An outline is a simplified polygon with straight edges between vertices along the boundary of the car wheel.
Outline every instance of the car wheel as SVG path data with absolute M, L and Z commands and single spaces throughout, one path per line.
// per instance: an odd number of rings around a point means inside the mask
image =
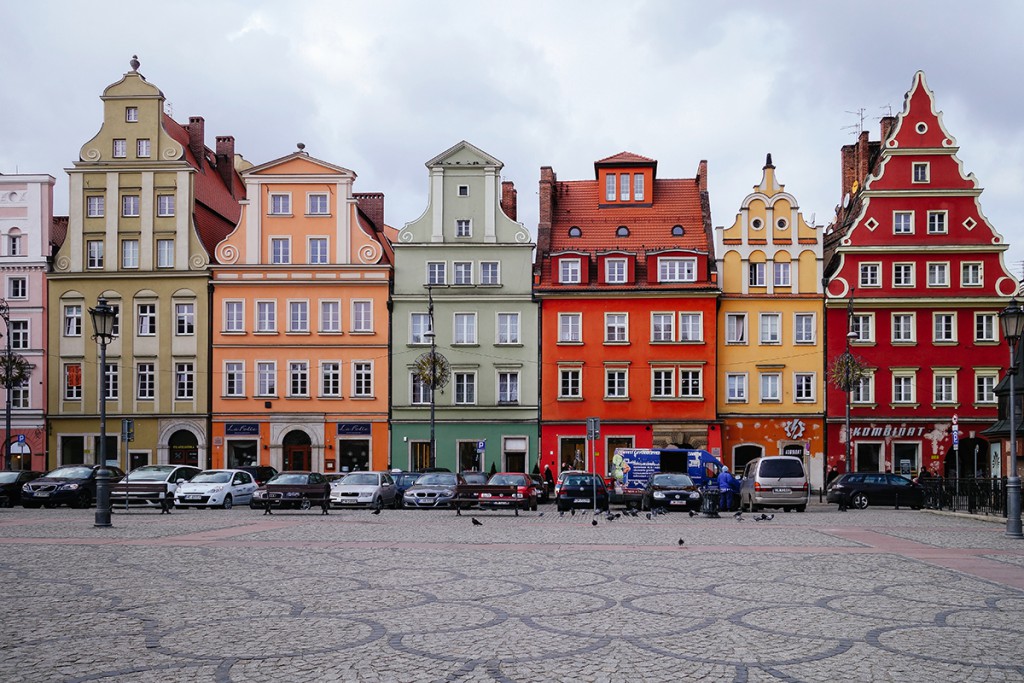
M 538 502 L 536 498 L 534 498 L 530 508 L 531 511 L 537 511 L 538 509 Z
M 307 498 L 303 498 L 298 505 L 299 510 L 309 510 L 311 506 L 310 500 Z
M 645 498 L 641 498 L 641 499 L 638 506 L 640 511 L 642 512 L 647 510 L 648 508 L 647 502 Z
M 851 502 L 853 507 L 861 510 L 866 509 L 869 505 L 868 497 L 862 492 L 856 492 L 851 498 Z
M 556 510 L 559 512 L 565 512 L 566 508 L 561 501 L 556 500 Z
M 378 511 L 382 509 L 383 507 L 382 499 L 379 496 L 374 499 L 371 506 L 373 510 Z
M 806 505 L 799 505 L 795 507 L 795 510 L 800 513 L 805 512 L 806 510 Z
M 227 510 L 232 509 L 233 505 L 233 501 L 232 496 L 229 494 L 225 496 L 222 506 L 221 505 L 222 509 Z
M 69 506 L 80 509 L 87 508 L 91 505 L 91 495 L 89 491 L 83 489 L 78 496 Z

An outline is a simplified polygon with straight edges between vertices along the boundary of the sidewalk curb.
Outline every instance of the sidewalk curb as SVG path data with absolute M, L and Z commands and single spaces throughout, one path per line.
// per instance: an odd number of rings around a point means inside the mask
M 988 515 L 981 515 L 964 512 L 928 509 L 924 509 L 923 512 L 943 516 L 948 516 L 1001 524 L 1005 525 L 1008 520 L 1004 517 L 999 517 Z

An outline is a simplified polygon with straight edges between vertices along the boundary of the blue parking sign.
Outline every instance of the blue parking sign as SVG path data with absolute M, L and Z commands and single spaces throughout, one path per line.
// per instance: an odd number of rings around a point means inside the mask
M 479 440 L 477 444 L 477 452 L 481 452 L 485 451 L 486 444 L 486 440 Z

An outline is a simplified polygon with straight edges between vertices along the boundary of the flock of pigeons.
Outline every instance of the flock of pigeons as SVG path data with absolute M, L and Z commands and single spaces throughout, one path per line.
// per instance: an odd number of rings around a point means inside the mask
M 610 511 L 605 513 L 605 519 L 610 522 L 620 519 L 624 515 L 636 518 L 641 514 L 634 508 L 628 508 L 620 513 L 611 513 Z M 756 522 L 769 521 L 774 520 L 774 514 L 766 514 L 762 513 L 749 518 Z M 651 520 L 660 515 L 668 513 L 655 508 L 649 512 L 643 513 L 647 520 Z M 742 522 L 746 520 L 741 510 L 733 515 L 734 519 L 738 522 Z M 475 518 L 471 518 L 471 522 L 473 526 L 483 526 L 482 522 Z M 688 514 L 691 518 L 700 514 L 691 510 Z M 577 515 L 577 510 L 573 508 L 568 511 L 573 516 Z M 598 526 L 598 520 L 594 518 L 591 522 L 591 526 Z M 600 514 L 604 511 L 598 510 L 594 512 L 594 517 Z M 565 511 L 559 511 L 559 516 L 564 517 L 566 513 Z M 679 539 L 678 545 L 684 545 L 683 539 Z M 539 512 L 538 517 L 544 516 L 544 512 Z M 379 510 L 375 510 L 372 514 L 379 514 Z

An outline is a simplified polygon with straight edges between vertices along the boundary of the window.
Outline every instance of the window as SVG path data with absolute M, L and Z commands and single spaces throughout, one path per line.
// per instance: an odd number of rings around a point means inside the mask
M 893 214 L 893 234 L 913 234 L 914 230 L 914 213 L 907 211 L 895 211 Z
M 310 238 L 308 241 L 308 260 L 309 264 L 328 264 L 328 242 L 327 238 L 319 237 L 317 238 Z
M 794 378 L 794 400 L 797 402 L 815 402 L 815 377 L 814 373 L 795 373 Z
M 195 334 L 195 303 L 175 303 L 176 329 L 176 336 L 191 336 Z
M 912 165 L 912 183 L 927 183 L 929 180 L 929 163 L 925 162 L 914 162 Z
M 915 315 L 912 313 L 892 313 L 892 343 L 910 343 L 915 341 Z
M 476 377 L 475 373 L 459 372 L 454 373 L 455 393 L 455 404 L 460 405 L 473 405 L 476 401 Z
M 947 213 L 946 211 L 929 211 L 927 215 L 928 217 L 928 234 L 945 234 L 947 231 L 947 227 L 946 223 Z
M 373 301 L 357 300 L 352 302 L 352 331 L 355 333 L 373 333 Z
M 605 313 L 605 343 L 623 343 L 628 341 L 627 322 L 627 315 L 623 313 Z
M 564 369 L 560 370 L 559 398 L 581 398 L 581 369 L 575 368 L 570 369 Z
M 520 336 L 520 320 L 519 313 L 499 313 L 497 317 L 498 330 L 497 339 L 497 344 L 517 344 L 521 343 Z
M 777 313 L 761 313 L 759 321 L 760 344 L 781 344 L 781 315 Z
M 628 201 L 630 197 L 630 175 L 622 172 L 619 176 L 619 197 L 621 201 Z
M 273 362 L 257 362 L 257 395 L 263 397 L 276 396 L 276 364 Z
M 582 341 L 581 334 L 581 313 L 561 313 L 559 316 L 559 334 L 558 341 L 561 343 L 578 343 Z
M 291 301 L 289 304 L 289 320 L 288 331 L 292 333 L 304 333 L 309 331 L 309 324 L 308 301 Z
M 353 379 L 354 383 L 353 390 L 353 396 L 360 398 L 372 398 L 373 394 L 372 369 L 372 362 L 353 362 Z
M 747 376 L 743 373 L 728 373 L 726 376 L 726 393 L 727 402 L 747 402 Z
M 876 263 L 865 263 L 860 265 L 859 274 L 859 283 L 861 287 L 876 287 L 880 286 L 880 265 Z
M 138 363 L 136 369 L 136 377 L 137 381 L 136 390 L 136 397 L 140 400 L 153 400 L 155 397 L 155 385 L 156 379 L 154 363 L 145 362 L 143 363 Z
M 616 178 L 614 174 L 610 173 L 606 177 L 606 201 L 615 201 L 617 195 L 616 190 Z
M 928 263 L 928 287 L 947 287 L 949 283 L 948 278 L 948 263 Z
M 634 201 L 643 201 L 644 197 L 644 174 L 633 174 L 633 197 Z
M 781 402 L 781 375 L 778 373 L 762 373 L 760 376 L 760 398 L 761 402 Z
M 688 258 L 666 258 L 658 258 L 658 264 L 659 282 L 696 282 L 696 259 Z
M 955 375 L 936 374 L 934 377 L 934 403 L 952 403 L 956 401 L 955 379 Z
M 12 350 L 26 350 L 30 348 L 29 327 L 29 322 L 26 320 L 11 320 L 9 324 L 10 344 Z
M 774 277 L 773 282 L 775 287 L 791 287 L 791 264 L 787 262 L 776 262 L 773 266 Z
M 816 339 L 815 320 L 815 314 L 811 313 L 796 313 L 794 316 L 794 343 L 799 344 L 814 344 Z
M 628 379 L 627 370 L 623 369 L 607 369 L 605 372 L 605 398 L 628 398 Z
M 138 107 L 126 107 L 125 112 L 125 122 L 138 122 Z
M 652 325 L 651 338 L 652 342 L 671 342 L 675 341 L 675 336 L 674 323 L 675 317 L 673 313 L 652 313 Z
M 244 302 L 240 301 L 226 301 L 224 312 L 225 317 L 224 332 L 244 332 Z
M 330 361 L 321 363 L 321 396 L 328 397 L 341 397 L 341 366 L 339 362 Z
M 137 322 L 138 320 L 137 330 L 139 336 L 155 336 L 157 319 L 156 314 L 156 303 L 146 303 L 144 304 L 139 304 L 137 310 Z
M 482 262 L 480 265 L 480 285 L 497 285 L 500 283 L 499 276 L 499 266 L 498 262 Z
M 159 239 L 157 242 L 157 264 L 158 268 L 173 268 L 175 263 L 174 254 L 174 241 L 170 239 Z
M 194 389 L 195 381 L 194 364 L 190 362 L 175 363 L 175 398 L 178 400 L 192 400 L 194 397 Z
M 983 285 L 983 267 L 982 263 L 961 263 L 961 286 L 966 287 L 978 287 Z
M 874 400 L 874 394 L 873 390 L 874 382 L 874 378 L 871 374 L 857 379 L 851 388 L 850 401 L 855 404 L 871 404 Z
M 680 225 L 674 225 L 671 230 L 671 236 L 676 237 L 680 237 L 684 235 L 684 228 Z
M 101 195 L 91 195 L 86 197 L 86 211 L 87 217 L 103 217 L 105 214 L 105 197 Z
M 701 378 L 701 370 L 692 370 L 682 369 L 680 372 L 680 396 L 686 398 L 697 398 L 702 395 Z
M 578 226 L 571 226 L 567 233 L 570 238 L 577 238 L 582 236 L 582 229 Z
M 914 390 L 915 386 L 915 376 L 911 374 L 899 374 L 893 376 L 893 403 L 915 403 L 915 398 Z
M 446 285 L 446 264 L 443 262 L 429 262 L 426 264 L 427 270 L 427 285 Z
M 469 185 L 459 185 L 457 189 L 457 196 L 462 197 L 468 197 L 470 194 Z
M 616 236 L 624 238 L 625 237 L 629 237 L 630 233 L 629 228 L 624 225 L 620 225 L 616 230 Z
M 150 139 L 137 139 L 137 157 L 142 158 L 146 158 L 150 157 Z
M 289 363 L 289 396 L 294 397 L 305 397 L 309 395 L 308 377 L 308 362 L 304 361 L 293 361 Z
M 29 379 L 17 384 L 12 384 L 11 389 L 12 394 L 11 399 L 11 404 L 13 409 L 29 409 L 31 404 L 30 383 Z
M 113 139 L 113 148 L 112 153 L 114 158 L 127 158 L 127 143 L 126 139 Z
M 22 236 L 19 234 L 8 234 L 8 256 L 18 256 L 23 255 L 22 248 Z
M 454 285 L 472 285 L 473 281 L 472 277 L 473 271 L 473 264 L 470 262 L 455 262 L 453 265 L 453 271 Z
M 113 319 L 112 332 L 113 336 L 119 336 L 120 332 L 120 305 L 117 303 L 109 303 L 114 315 Z
M 136 269 L 139 265 L 139 242 L 135 239 L 127 239 L 122 241 L 121 267 L 124 269 Z
M 726 313 L 726 343 L 731 344 L 747 344 L 747 317 L 745 313 Z
M 674 383 L 675 372 L 671 369 L 654 369 L 652 372 L 652 397 L 659 398 L 670 398 L 675 396 Z
M 697 342 L 702 341 L 702 314 L 698 313 L 681 313 L 679 317 L 680 323 L 680 341 L 687 342 Z
M 290 264 L 290 238 L 271 238 L 270 242 L 271 250 L 271 264 Z
M 430 343 L 430 339 L 425 335 L 430 329 L 430 317 L 429 313 L 410 313 L 410 344 L 426 344 Z
M 27 278 L 23 277 L 11 277 L 8 281 L 8 298 L 13 299 L 27 299 Z
M 994 389 L 997 381 L 997 376 L 994 374 L 978 372 L 975 378 L 975 402 L 980 403 L 996 403 L 996 397 L 994 393 Z
M 956 342 L 956 313 L 935 313 L 933 316 L 933 342 Z
M 607 259 L 605 262 L 605 279 L 608 284 L 622 284 L 627 282 L 627 263 L 625 259 Z
M 124 195 L 122 198 L 122 216 L 127 217 L 136 217 L 140 215 L 140 211 L 139 196 L 135 195 Z
M 276 302 L 272 301 L 257 301 L 256 306 L 257 321 L 256 332 L 276 332 Z
M 498 372 L 498 404 L 513 405 L 519 404 L 519 372 Z
M 81 400 L 82 396 L 82 368 L 80 363 L 68 363 L 64 369 L 64 400 Z
M 424 380 L 419 374 L 414 372 L 410 374 L 411 400 L 411 404 L 416 405 L 426 405 L 430 403 L 430 390 L 429 383 Z
M 868 314 L 854 314 L 851 318 L 851 332 L 855 333 L 854 341 L 867 343 L 874 341 L 873 323 L 873 317 Z
M 236 361 L 225 362 L 224 369 L 225 384 L 224 386 L 225 396 L 230 397 L 243 397 L 245 394 L 245 384 L 244 363 Z
M 996 322 L 997 317 L 996 314 L 984 313 L 975 313 L 975 342 L 993 342 L 997 341 L 996 334 L 997 327 Z
M 326 333 L 341 333 L 340 305 L 340 301 L 320 301 L 320 331 Z
M 765 268 L 766 264 L 762 262 L 763 263 L 748 263 L 748 285 L 752 287 L 765 287 Z
M 914 286 L 915 275 L 914 270 L 914 264 L 910 263 L 895 263 L 893 266 L 893 287 L 910 287 Z
M 68 337 L 78 337 L 82 335 L 82 305 L 65 305 L 63 315 L 63 336 Z
M 270 194 L 270 215 L 290 215 L 291 211 L 290 200 L 291 198 L 289 194 Z
M 472 235 L 471 221 L 468 219 L 456 219 L 456 237 L 465 238 L 471 237 Z
M 87 268 L 92 269 L 102 269 L 104 266 L 104 243 L 100 240 L 89 240 L 87 243 Z
M 454 344 L 477 344 L 476 325 L 476 313 L 454 313 Z
M 329 215 L 329 210 L 328 195 L 324 193 L 312 193 L 307 196 L 307 213 L 310 215 Z
M 579 284 L 581 281 L 581 274 L 580 269 L 581 263 L 579 259 L 566 259 L 564 258 L 559 260 L 559 282 L 563 284 Z

